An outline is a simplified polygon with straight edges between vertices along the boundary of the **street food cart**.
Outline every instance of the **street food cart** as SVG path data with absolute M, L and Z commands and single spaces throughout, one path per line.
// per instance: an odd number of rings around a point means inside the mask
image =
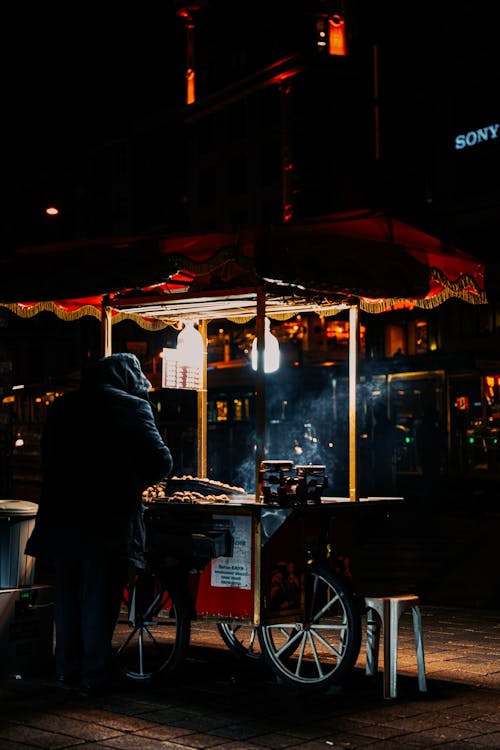
M 113 258 L 120 249 L 128 262 L 119 269 L 120 285 L 109 286 L 101 300 L 103 354 L 113 353 L 112 325 L 125 317 L 148 327 L 195 323 L 201 336 L 203 357 L 196 388 L 198 407 L 198 456 L 196 477 L 173 477 L 146 491 L 144 498 L 150 571 L 134 571 L 124 596 L 124 611 L 115 631 L 116 655 L 124 671 L 135 680 L 152 680 L 179 668 L 189 641 L 193 617 L 214 619 L 225 643 L 235 654 L 265 659 L 281 680 L 304 687 L 324 687 L 343 680 L 355 664 L 361 641 L 360 611 L 351 561 L 351 532 L 363 507 L 386 509 L 403 498 L 360 498 L 357 482 L 356 399 L 360 310 L 379 312 L 403 305 L 433 307 L 453 296 L 472 303 L 485 303 L 483 269 L 475 259 L 385 215 L 372 212 L 357 212 L 265 229 L 246 229 L 236 233 L 205 233 L 114 241 L 109 248 Z M 349 310 L 349 496 L 332 498 L 325 491 L 322 467 L 266 462 L 266 379 L 264 360 L 266 318 L 281 320 L 312 311 L 322 316 L 336 315 L 340 310 Z M 207 479 L 207 393 L 206 354 L 208 321 L 222 318 L 246 324 L 254 318 L 257 343 L 255 481 L 251 492 Z M 48 299 L 39 305 L 57 312 L 57 304 Z M 104 256 L 105 246 L 101 241 L 95 252 Z M 95 306 L 95 301 L 80 299 L 79 304 Z M 73 277 L 72 288 L 76 291 L 80 282 Z

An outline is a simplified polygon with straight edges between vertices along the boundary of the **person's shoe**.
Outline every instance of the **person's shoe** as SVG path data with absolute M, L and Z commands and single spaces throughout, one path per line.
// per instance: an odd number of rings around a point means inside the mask
M 128 687 L 130 683 L 124 675 L 114 675 L 112 676 L 107 676 L 99 679 L 83 680 L 80 685 L 78 691 L 80 696 L 85 697 L 93 697 L 122 691 Z
M 71 690 L 75 689 L 79 686 L 81 678 L 78 673 L 73 673 L 71 674 L 60 674 L 56 675 L 55 683 L 58 688 L 67 690 Z
M 84 682 L 80 684 L 78 690 L 78 694 L 82 697 L 86 698 L 91 697 L 102 695 L 106 690 L 102 686 L 94 685 L 88 682 Z

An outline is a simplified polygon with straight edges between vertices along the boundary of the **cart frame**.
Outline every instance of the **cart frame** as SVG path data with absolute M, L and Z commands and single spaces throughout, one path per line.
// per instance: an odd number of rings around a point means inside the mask
M 121 668 L 130 678 L 148 681 L 165 677 L 179 670 L 190 641 L 191 620 L 202 618 L 216 623 L 222 639 L 236 657 L 263 658 L 280 681 L 305 688 L 319 689 L 341 684 L 350 674 L 358 657 L 361 641 L 361 618 L 362 608 L 350 567 L 352 517 L 366 505 L 387 509 L 392 500 L 363 500 L 355 505 L 344 499 L 325 499 L 320 505 L 283 507 L 257 502 L 249 496 L 245 502 L 224 505 L 170 502 L 153 502 L 146 510 L 150 570 L 131 579 L 125 602 L 125 617 L 117 628 L 116 654 Z M 206 546 L 211 532 L 232 534 L 231 544 Z
M 205 477 L 207 472 L 207 321 L 222 318 L 236 319 L 256 317 L 257 367 L 255 379 L 256 411 L 255 493 L 244 503 L 232 502 L 216 509 L 220 515 L 229 514 L 251 519 L 250 574 L 253 602 L 247 602 L 245 611 L 220 606 L 220 596 L 214 596 L 210 604 L 201 606 L 199 597 L 193 596 L 187 581 L 181 584 L 182 577 L 162 574 L 157 567 L 153 572 L 161 583 L 144 609 L 136 606 L 137 590 L 132 587 L 127 620 L 138 640 L 136 668 L 124 667 L 130 676 L 144 680 L 179 668 L 190 637 L 190 617 L 204 617 L 216 621 L 225 643 L 236 653 L 250 653 L 247 645 L 238 640 L 237 629 L 244 625 L 250 629 L 249 642 L 258 640 L 263 656 L 282 681 L 314 688 L 341 681 L 354 666 L 360 647 L 360 611 L 346 571 L 337 572 L 333 563 L 335 556 L 328 534 L 323 535 L 322 549 L 312 549 L 308 543 L 296 544 L 298 559 L 289 561 L 300 566 L 300 584 L 299 601 L 281 611 L 274 611 L 269 607 L 271 564 L 262 521 L 266 512 L 282 515 L 284 526 L 287 519 L 293 537 L 300 525 L 291 522 L 301 512 L 303 520 L 311 516 L 324 516 L 326 506 L 289 509 L 266 506 L 260 484 L 262 463 L 265 457 L 266 378 L 264 368 L 264 337 L 266 316 L 290 317 L 301 312 L 315 312 L 330 316 L 348 308 L 349 315 L 349 498 L 328 498 L 329 513 L 361 503 L 357 481 L 357 427 L 356 394 L 358 375 L 359 326 L 359 305 L 326 301 L 321 304 L 304 296 L 298 297 L 259 285 L 254 288 L 205 292 L 203 296 L 187 293 L 160 298 L 118 299 L 104 298 L 102 313 L 103 350 L 105 355 L 112 354 L 112 318 L 117 311 L 133 316 L 145 316 L 177 324 L 185 320 L 197 321 L 203 340 L 203 359 L 201 386 L 197 390 L 198 416 L 198 477 Z M 171 643 L 155 664 L 160 642 L 151 631 L 152 623 L 159 625 L 166 608 L 172 616 Z M 220 586 L 206 585 L 208 575 L 214 576 L 214 567 L 220 564 L 219 557 L 197 573 L 209 596 L 222 587 L 230 603 L 239 587 L 226 587 L 219 577 Z M 153 664 L 144 669 L 145 643 L 153 647 Z M 132 638 L 129 634 L 117 649 L 122 656 Z

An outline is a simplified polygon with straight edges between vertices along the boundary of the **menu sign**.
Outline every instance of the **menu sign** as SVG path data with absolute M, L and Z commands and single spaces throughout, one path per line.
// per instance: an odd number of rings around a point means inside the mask
M 232 523 L 233 547 L 233 553 L 231 557 L 219 557 L 212 561 L 211 578 L 211 587 L 231 587 L 241 589 L 251 589 L 251 567 L 252 519 L 248 516 L 219 516 L 226 521 L 230 518 Z
M 199 390 L 202 384 L 201 369 L 193 366 L 183 361 L 182 356 L 176 349 L 164 348 L 162 359 L 162 388 Z

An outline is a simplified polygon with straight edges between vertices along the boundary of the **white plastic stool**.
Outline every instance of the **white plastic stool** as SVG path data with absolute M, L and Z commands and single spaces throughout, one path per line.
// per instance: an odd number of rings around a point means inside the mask
M 397 694 L 397 666 L 398 644 L 398 631 L 400 616 L 410 607 L 412 612 L 418 672 L 418 685 L 421 692 L 427 692 L 424 656 L 422 625 L 419 596 L 414 595 L 397 595 L 393 596 L 364 596 L 367 619 L 366 650 L 366 675 L 375 675 L 378 669 L 378 664 L 381 624 L 383 629 L 383 645 L 384 665 L 383 684 L 384 698 L 395 698 Z

